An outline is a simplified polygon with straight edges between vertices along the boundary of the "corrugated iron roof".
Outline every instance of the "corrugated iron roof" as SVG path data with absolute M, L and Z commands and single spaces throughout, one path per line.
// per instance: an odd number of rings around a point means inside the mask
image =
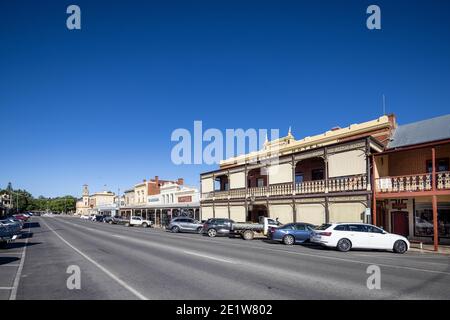
M 389 149 L 390 149 L 414 145 L 441 140 L 450 139 L 450 114 L 441 116 L 416 122 L 404 125 L 398 126 L 393 135 L 387 147 Z

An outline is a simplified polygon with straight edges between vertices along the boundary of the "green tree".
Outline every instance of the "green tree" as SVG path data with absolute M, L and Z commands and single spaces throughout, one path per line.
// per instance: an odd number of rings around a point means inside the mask
M 62 197 L 48 198 L 41 196 L 34 198 L 30 193 L 25 190 L 18 189 L 14 190 L 11 183 L 9 183 L 6 189 L 0 190 L 0 194 L 6 193 L 11 195 L 11 202 L 12 206 L 11 213 L 17 213 L 31 211 L 45 211 L 49 210 L 53 212 L 66 213 L 74 212 L 76 208 L 76 203 L 77 199 L 75 197 L 68 195 Z

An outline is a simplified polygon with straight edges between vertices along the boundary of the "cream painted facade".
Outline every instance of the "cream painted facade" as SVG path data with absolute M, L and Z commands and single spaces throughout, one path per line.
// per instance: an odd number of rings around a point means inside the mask
M 88 215 L 89 213 L 89 190 L 87 185 L 83 185 L 82 196 L 76 203 L 76 215 Z
M 117 208 L 117 198 L 114 192 L 108 191 L 97 192 L 93 194 L 89 194 L 88 185 L 83 185 L 82 197 L 76 202 L 76 215 L 85 215 L 105 213 L 112 214 L 116 212 Z
M 277 218 L 284 223 L 301 221 L 319 225 L 326 222 L 370 222 L 369 212 L 372 189 L 370 164 L 371 154 L 382 151 L 384 147 L 375 137 L 388 136 L 395 125 L 395 119 L 384 116 L 378 119 L 340 129 L 334 129 L 319 135 L 296 140 L 289 130 L 288 136 L 270 142 L 266 142 L 262 150 L 222 161 L 218 170 L 201 174 L 201 209 L 202 219 L 214 218 L 228 218 L 238 221 L 256 221 L 259 215 Z
M 145 180 L 144 182 L 139 184 L 135 185 L 134 190 L 134 203 L 137 205 L 145 204 L 148 196 L 148 190 L 147 183 Z
M 199 192 L 197 188 L 177 184 L 171 182 L 163 185 L 160 189 L 160 193 L 156 195 L 152 195 L 148 196 L 147 203 L 151 205 L 160 205 L 183 204 L 194 204 L 198 205 L 199 199 Z
M 126 190 L 124 193 L 124 198 L 125 206 L 135 205 L 135 193 L 134 189 L 129 189 L 131 190 Z

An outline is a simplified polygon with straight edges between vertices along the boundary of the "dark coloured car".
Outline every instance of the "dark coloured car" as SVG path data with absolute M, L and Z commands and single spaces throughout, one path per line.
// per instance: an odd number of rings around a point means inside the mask
M 117 223 L 115 218 L 110 216 L 107 216 L 103 217 L 103 218 L 102 222 L 111 224 L 115 224 Z
M 217 235 L 228 235 L 230 232 L 232 223 L 234 223 L 234 221 L 229 219 L 219 218 L 211 218 L 206 221 L 203 226 L 202 233 L 206 234 L 210 237 L 214 237 Z
M 0 248 L 6 248 L 6 247 L 8 243 L 15 240 L 18 236 L 20 232 L 20 230 L 18 230 L 18 226 L 13 224 L 9 222 L 5 223 L 0 222 Z
M 111 217 L 113 216 L 106 216 L 103 218 L 103 222 L 105 223 L 114 224 L 120 224 L 125 225 L 125 224 L 130 222 L 130 219 L 125 217 L 117 216 Z
M 100 215 L 96 215 L 93 221 L 99 222 L 103 222 L 104 220 L 107 216 Z
M 297 243 L 301 243 L 308 242 L 311 236 L 311 232 L 315 229 L 314 225 L 306 223 L 290 223 L 277 228 L 273 227 L 269 229 L 268 238 L 274 241 L 278 241 L 283 243 L 287 245 L 291 245 Z

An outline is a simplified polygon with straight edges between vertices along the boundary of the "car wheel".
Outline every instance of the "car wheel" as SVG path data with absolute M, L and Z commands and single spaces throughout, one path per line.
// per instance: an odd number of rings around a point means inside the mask
M 404 242 L 406 241 L 398 240 L 394 243 L 393 250 L 396 253 L 402 254 L 406 252 L 407 250 L 407 244 Z
M 286 245 L 293 245 L 295 241 L 294 237 L 291 235 L 286 235 L 283 239 L 283 243 Z
M 254 234 L 253 231 L 249 230 L 246 230 L 243 234 L 242 236 L 244 240 L 252 240 L 254 238 Z
M 148 225 L 147 223 L 143 223 L 142 225 L 145 229 L 146 227 L 147 229 Z
M 128 222 L 124 224 L 126 225 L 125 226 L 129 227 L 130 225 L 130 223 Z
M 337 249 L 342 252 L 346 252 L 350 250 L 352 245 L 350 240 L 344 238 L 344 239 L 339 240 L 338 244 L 337 245 Z
M 209 229 L 207 233 L 209 237 L 215 237 L 217 235 L 217 231 L 214 229 Z
M 178 233 L 180 231 L 178 226 L 173 226 L 175 227 L 172 227 L 171 231 L 174 233 Z
M 196 233 L 201 233 L 202 231 L 202 227 L 198 227 L 196 231 L 198 232 Z
M 113 224 L 113 221 L 109 221 L 109 224 Z

